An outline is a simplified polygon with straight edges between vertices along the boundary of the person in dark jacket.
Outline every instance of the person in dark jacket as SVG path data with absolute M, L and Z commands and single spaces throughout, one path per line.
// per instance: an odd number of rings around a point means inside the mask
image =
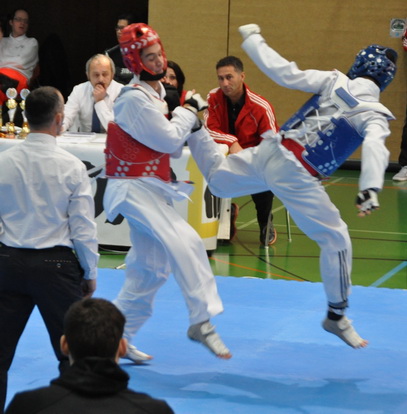
M 132 80 L 133 74 L 126 66 L 123 60 L 123 56 L 122 56 L 119 43 L 114 46 L 106 50 L 105 49 L 105 54 L 111 58 L 115 65 L 115 69 L 114 80 L 122 84 L 126 85 Z M 128 13 L 124 13 L 119 16 L 118 17 L 115 29 L 117 39 L 118 43 L 123 29 L 134 22 L 134 18 L 132 14 Z
M 82 413 L 91 412 L 104 413 L 139 414 L 143 413 L 170 414 L 174 412 L 165 401 L 156 399 L 146 394 L 133 391 L 128 388 L 129 375 L 121 369 L 117 363 L 120 357 L 126 353 L 127 341 L 122 337 L 125 322 L 125 318 L 115 305 L 105 299 L 89 298 L 74 303 L 69 309 L 65 317 L 64 326 L 64 334 L 61 338 L 61 351 L 69 356 L 71 367 L 59 377 L 51 381 L 50 386 L 15 394 L 6 411 L 6 414 L 14 414 L 55 413 L 62 414 L 75 412 Z

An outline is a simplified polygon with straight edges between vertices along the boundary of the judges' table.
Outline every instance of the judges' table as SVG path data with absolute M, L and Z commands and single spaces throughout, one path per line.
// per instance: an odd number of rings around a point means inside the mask
M 105 134 L 95 135 L 77 135 L 56 137 L 58 145 L 79 158 L 85 163 L 91 177 L 95 203 L 95 213 L 98 230 L 98 236 L 99 244 L 109 246 L 121 246 L 126 247 L 130 246 L 129 229 L 126 221 L 119 217 L 114 224 L 108 222 L 103 207 L 103 196 L 107 181 L 103 176 L 98 176 L 104 163 Z M 174 203 L 176 209 L 186 221 L 191 224 L 201 237 L 208 251 L 216 249 L 217 240 L 219 209 L 220 200 L 212 195 L 207 187 L 206 183 L 191 155 L 188 147 L 184 147 L 181 158 L 171 160 L 171 166 L 179 181 L 193 181 L 195 188 L 191 196 L 191 201 L 186 200 Z M 0 138 L 0 152 L 19 144 L 24 141 L 17 139 L 8 139 Z

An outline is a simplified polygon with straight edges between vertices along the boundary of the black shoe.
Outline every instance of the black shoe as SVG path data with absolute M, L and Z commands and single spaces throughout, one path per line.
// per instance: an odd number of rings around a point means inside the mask
M 229 240 L 232 241 L 235 236 L 237 232 L 236 223 L 235 225 L 239 212 L 239 207 L 236 203 L 232 203 L 231 206 L 230 225 L 230 235 Z
M 277 240 L 277 232 L 274 227 L 272 223 L 269 227 L 268 235 L 267 233 L 268 227 L 268 226 L 263 227 L 260 234 L 260 242 L 262 246 L 270 246 L 274 244 Z

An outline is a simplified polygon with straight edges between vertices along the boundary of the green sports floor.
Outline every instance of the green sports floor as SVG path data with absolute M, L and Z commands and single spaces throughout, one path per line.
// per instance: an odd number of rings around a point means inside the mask
M 323 184 L 332 200 L 339 209 L 344 220 L 348 225 L 353 245 L 353 265 L 352 280 L 354 285 L 382 287 L 400 289 L 407 289 L 407 183 L 397 183 L 392 181 L 393 172 L 387 173 L 383 191 L 379 195 L 380 209 L 368 217 L 358 218 L 354 202 L 358 187 L 358 179 L 359 171 L 347 170 L 340 170 Z M 238 231 L 234 241 L 226 245 L 219 245 L 209 258 L 215 275 L 225 276 L 266 278 L 304 281 L 320 281 L 319 270 L 319 247 L 301 232 L 291 219 L 291 241 L 289 241 L 285 210 L 279 200 L 275 199 L 273 207 L 274 222 L 278 235 L 277 242 L 267 250 L 260 246 L 258 227 L 255 217 L 255 211 L 252 199 L 248 196 L 234 199 L 240 209 L 236 224 Z M 101 250 L 100 268 L 115 268 L 124 262 L 124 253 Z

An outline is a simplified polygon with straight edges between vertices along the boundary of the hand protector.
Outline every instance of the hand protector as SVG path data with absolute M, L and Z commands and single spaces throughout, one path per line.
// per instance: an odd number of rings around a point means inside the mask
M 186 93 L 184 105 L 185 104 L 187 104 L 195 108 L 198 112 L 203 110 L 207 108 L 208 106 L 208 102 L 203 99 L 199 93 L 194 93 L 193 91 L 189 91 Z
M 356 205 L 359 210 L 358 216 L 363 217 L 363 216 L 371 214 L 371 212 L 379 208 L 378 198 L 377 194 L 377 190 L 371 188 L 359 192 L 356 199 Z
M 243 40 L 246 40 L 250 35 L 255 34 L 259 34 L 262 32 L 261 31 L 260 27 L 256 24 L 249 24 L 238 27 L 239 32 L 243 38 Z
M 165 89 L 166 93 L 164 99 L 167 103 L 169 111 L 172 112 L 176 107 L 180 105 L 180 100 L 179 95 L 177 90 L 174 86 L 167 84 L 164 83 L 163 85 Z

